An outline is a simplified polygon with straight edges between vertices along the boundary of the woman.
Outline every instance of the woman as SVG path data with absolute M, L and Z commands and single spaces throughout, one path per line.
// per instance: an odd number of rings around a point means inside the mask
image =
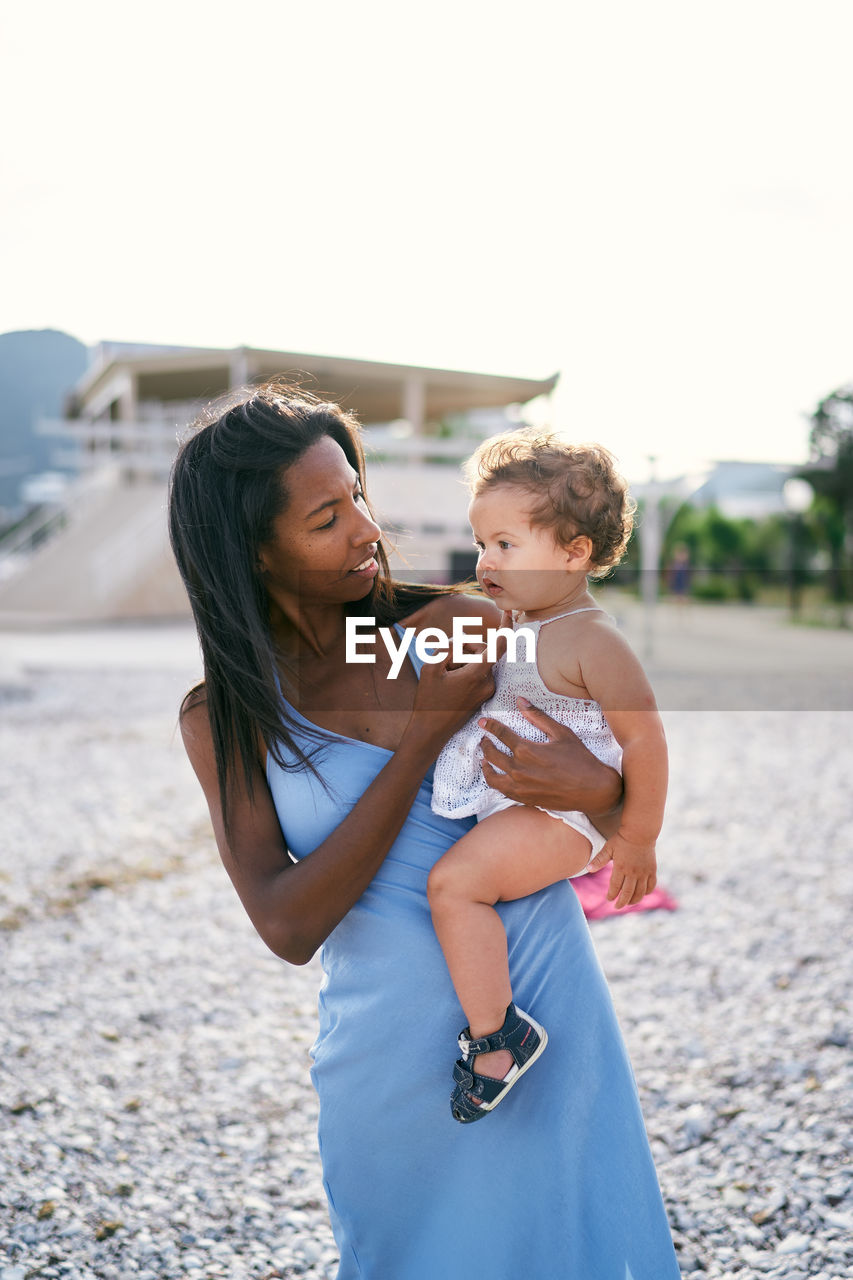
M 461 1015 L 431 924 L 425 884 L 432 864 L 471 823 L 439 818 L 430 811 L 431 767 L 444 742 L 494 689 L 487 664 L 423 664 L 413 654 L 393 680 L 386 646 L 375 645 L 376 664 L 346 662 L 346 617 L 355 613 L 376 618 L 378 626 L 451 629 L 454 615 L 499 621 L 492 604 L 445 589 L 396 586 L 390 578 L 378 528 L 363 495 L 364 468 L 356 424 L 341 408 L 270 383 L 198 429 L 175 460 L 170 498 L 171 538 L 199 628 L 206 680 L 183 701 L 181 724 L 187 751 L 206 795 L 223 862 L 258 933 L 277 956 L 305 964 L 322 944 L 324 975 L 312 1077 L 320 1099 L 319 1139 L 331 1219 L 341 1254 L 339 1280 L 448 1280 L 479 1273 L 504 1280 L 523 1271 L 539 1280 L 674 1280 L 678 1271 L 625 1051 L 577 899 L 566 882 L 500 907 L 515 970 L 526 975 L 518 1001 L 541 1010 L 551 1035 L 534 1090 L 521 1091 L 487 1124 L 463 1127 L 453 1122 L 447 1102 L 446 1050 L 460 1030 Z M 496 773 L 497 748 L 484 746 L 490 783 L 522 802 L 584 810 L 604 829 L 619 793 L 619 779 L 545 716 L 530 717 L 554 735 L 544 747 L 525 742 L 496 724 L 489 725 L 514 753 Z

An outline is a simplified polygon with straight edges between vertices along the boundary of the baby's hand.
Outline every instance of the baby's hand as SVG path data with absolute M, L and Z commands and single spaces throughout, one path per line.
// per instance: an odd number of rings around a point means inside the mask
M 608 901 L 616 901 L 616 909 L 639 903 L 645 895 L 653 890 L 656 884 L 656 863 L 655 844 L 634 843 L 618 833 L 611 837 L 590 864 L 590 870 L 598 870 L 612 859 L 613 867 L 607 897 Z

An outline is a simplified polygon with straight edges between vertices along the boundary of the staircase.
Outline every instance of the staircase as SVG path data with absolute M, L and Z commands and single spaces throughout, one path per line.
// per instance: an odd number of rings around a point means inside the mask
M 105 470 L 92 476 L 72 491 L 64 508 L 53 508 L 16 530 L 13 538 L 0 545 L 0 627 L 103 621 L 125 618 L 163 618 L 187 615 L 187 600 L 168 545 L 166 526 L 166 485 L 159 481 L 125 483 L 118 472 Z

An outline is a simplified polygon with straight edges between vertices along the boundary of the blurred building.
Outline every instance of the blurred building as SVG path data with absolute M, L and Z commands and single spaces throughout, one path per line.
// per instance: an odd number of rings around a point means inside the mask
M 761 519 L 771 515 L 784 514 L 786 509 L 783 491 L 785 483 L 797 469 L 790 464 L 729 460 L 715 462 L 703 483 L 693 494 L 690 501 L 696 507 L 715 507 L 725 516 L 731 519 L 748 518 Z
M 108 343 L 100 345 L 88 370 L 68 395 L 65 418 L 41 422 L 39 430 L 57 437 L 56 463 L 73 468 L 77 479 L 64 490 L 49 493 L 0 551 L 0 623 L 170 616 L 186 613 L 188 608 L 166 538 L 166 481 L 179 439 L 204 405 L 236 389 L 281 374 L 355 412 L 362 426 L 369 467 L 369 496 L 395 547 L 394 567 L 397 574 L 448 580 L 466 576 L 474 563 L 459 465 L 482 438 L 523 421 L 522 405 L 553 392 L 558 376 L 539 380 L 239 347 L 231 350 Z

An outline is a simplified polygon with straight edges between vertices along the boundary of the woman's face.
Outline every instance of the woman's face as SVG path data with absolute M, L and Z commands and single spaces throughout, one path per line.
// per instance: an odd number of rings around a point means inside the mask
M 283 606 L 288 599 L 300 603 L 345 603 L 361 599 L 368 593 L 379 568 L 374 556 L 381 531 L 369 514 L 362 495 L 359 479 L 339 444 L 326 435 L 311 446 L 298 461 L 288 468 L 283 478 L 288 498 L 286 509 L 274 520 L 272 537 L 257 550 L 263 581 L 271 597 Z

